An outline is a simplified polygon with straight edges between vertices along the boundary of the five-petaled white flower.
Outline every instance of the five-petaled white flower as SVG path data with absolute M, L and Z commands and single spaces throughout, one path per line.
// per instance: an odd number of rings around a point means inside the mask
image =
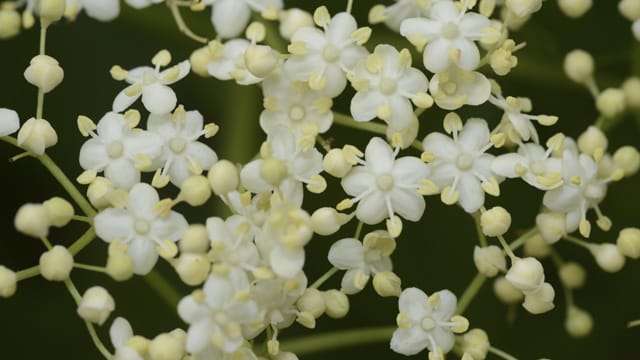
M 485 16 L 471 12 L 467 12 L 466 4 L 463 0 L 463 6 L 460 10 L 453 1 L 440 1 L 432 6 L 430 13 L 430 18 L 413 18 L 404 20 L 399 28 L 402 35 L 416 42 L 416 36 L 420 38 L 418 42 L 427 44 L 424 49 L 423 58 L 425 68 L 434 73 L 442 72 L 452 64 L 456 64 L 461 68 L 469 71 L 473 70 L 478 66 L 480 58 L 479 50 L 474 42 L 484 37 L 484 29 L 491 26 L 490 20 Z
M 247 69 L 245 62 L 245 53 L 247 49 L 252 43 L 247 40 L 239 38 L 228 41 L 224 44 L 218 43 L 213 48 L 213 60 L 207 64 L 207 70 L 210 75 L 220 80 L 234 80 L 241 85 L 248 85 L 258 83 L 263 80 L 255 76 Z
M 430 164 L 432 175 L 430 179 L 442 190 L 441 197 L 442 201 L 449 204 L 459 203 L 467 213 L 472 213 L 480 209 L 484 205 L 485 192 L 495 196 L 499 196 L 499 188 L 498 183 L 501 179 L 491 171 L 491 163 L 495 156 L 485 153 L 492 145 L 488 126 L 485 120 L 477 118 L 468 119 L 463 128 L 459 117 L 454 114 L 450 114 L 453 121 L 445 122 L 448 132 L 452 133 L 453 139 L 438 132 L 431 133 L 423 140 L 423 150 L 435 158 Z
M 189 225 L 184 216 L 172 210 L 167 214 L 159 214 L 155 208 L 159 201 L 159 196 L 155 189 L 146 183 L 137 183 L 129 193 L 129 203 L 123 208 L 108 208 L 100 212 L 94 219 L 94 225 L 97 235 L 106 242 L 111 243 L 118 241 L 120 245 L 127 245 L 127 253 L 133 260 L 135 273 L 141 275 L 149 273 L 158 260 L 158 254 L 170 259 L 177 254 L 177 248 L 175 242 L 179 240 Z
M 160 72 L 161 66 L 167 66 L 171 59 L 170 55 L 165 49 L 156 55 L 152 61 L 155 67 L 143 66 L 135 68 L 127 72 L 120 68 L 112 69 L 112 73 L 115 78 L 124 80 L 131 85 L 126 88 L 119 93 L 113 101 L 113 112 L 121 112 L 125 110 L 141 96 L 144 107 L 151 113 L 158 114 L 165 114 L 170 112 L 176 107 L 177 99 L 175 92 L 168 85 L 175 83 L 185 77 L 190 72 L 190 64 L 188 60 L 182 62 Z
M 423 105 L 417 98 L 421 96 L 426 96 L 428 85 L 427 77 L 419 70 L 411 67 L 411 56 L 408 50 L 404 49 L 400 52 L 390 45 L 383 44 L 376 46 L 373 54 L 369 55 L 366 61 L 362 61 L 353 70 L 350 80 L 357 92 L 351 101 L 350 111 L 355 121 L 369 121 L 375 118 L 376 116 L 386 121 L 390 126 L 399 131 L 407 129 L 410 125 L 413 118 L 413 108 L 410 100 L 415 99 L 418 104 Z
M 356 21 L 352 15 L 344 12 L 338 14 L 322 25 L 324 31 L 311 27 L 305 27 L 300 29 L 293 34 L 289 51 L 293 55 L 283 64 L 285 73 L 295 80 L 308 81 L 311 88 L 317 90 L 322 90 L 327 96 L 334 97 L 340 94 L 346 86 L 346 73 L 350 72 L 356 64 L 367 56 L 367 51 L 359 42 L 356 31 L 358 30 Z M 320 12 L 316 9 L 316 15 Z
M 562 160 L 551 156 L 553 151 L 553 147 L 549 147 L 546 151 L 542 146 L 534 143 L 526 143 L 519 146 L 517 153 L 509 153 L 498 156 L 493 161 L 491 168 L 496 174 L 510 178 L 515 178 L 520 177 L 530 185 L 542 190 L 550 190 L 559 186 L 562 184 Z
M 480 72 L 463 70 L 454 64 L 444 71 L 438 73 L 433 76 L 429 85 L 429 90 L 437 106 L 446 110 L 455 110 L 465 105 L 480 105 L 484 103 L 488 100 L 491 93 L 491 85 L 488 79 Z
M 133 130 L 122 114 L 110 112 L 103 116 L 97 125 L 97 130 L 88 132 L 92 138 L 85 142 L 80 149 L 79 159 L 81 167 L 86 170 L 97 172 L 104 171 L 105 177 L 111 181 L 116 187 L 127 190 L 140 181 L 140 170 L 146 170 L 151 164 L 153 159 L 162 153 L 162 138 L 156 134 L 137 129 Z
M 418 221 L 423 215 L 425 208 L 425 202 L 423 197 L 418 191 L 422 180 L 427 178 L 430 174 L 428 166 L 419 158 L 408 156 L 396 159 L 398 148 L 395 152 L 387 142 L 380 138 L 376 137 L 371 139 L 365 150 L 365 160 L 361 161 L 361 165 L 353 168 L 342 180 L 341 184 L 347 194 L 354 197 L 347 202 L 357 203 L 356 218 L 368 224 L 377 224 L 389 216 L 391 224 L 396 224 L 396 213 L 409 221 Z M 393 236 L 397 236 L 399 231 L 390 231 Z
M 398 328 L 394 333 L 391 340 L 391 349 L 403 355 L 414 355 L 427 348 L 436 355 L 449 352 L 454 344 L 454 333 L 465 332 L 468 326 L 468 322 L 463 316 L 454 316 L 457 303 L 457 297 L 448 290 L 441 290 L 428 297 L 422 290 L 412 287 L 402 291 L 398 300 L 399 310 L 397 321 Z

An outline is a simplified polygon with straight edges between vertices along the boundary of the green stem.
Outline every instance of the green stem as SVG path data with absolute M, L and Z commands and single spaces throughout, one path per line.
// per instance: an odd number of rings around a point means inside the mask
M 488 243 L 486 238 L 482 230 L 480 220 L 480 216 L 481 216 L 480 212 L 476 212 L 476 213 L 471 214 L 473 218 L 475 225 L 479 243 L 480 243 L 481 247 L 487 247 Z
M 303 355 L 348 347 L 389 341 L 396 327 L 376 327 L 338 331 L 326 334 L 322 334 L 312 335 L 290 340 L 283 341 L 280 347 L 284 350 L 292 352 L 298 355 Z
M 73 255 L 77 254 L 95 239 L 96 235 L 95 231 L 93 227 L 91 227 L 79 238 L 68 248 L 69 252 Z
M 38 88 L 37 102 L 36 117 L 38 119 L 42 119 L 43 115 L 44 101 L 44 93 L 42 89 Z M 47 26 L 41 26 L 40 35 L 39 54 L 44 55 L 45 53 Z
M 356 230 L 354 236 L 355 239 L 360 239 L 360 238 L 362 231 L 364 223 L 361 221 L 359 221 L 357 225 Z
M 90 224 L 92 223 L 92 221 L 90 217 L 77 215 L 73 215 L 72 218 L 72 220 L 83 222 Z
M 103 267 L 85 264 L 78 263 L 74 263 L 74 267 L 79 269 L 96 272 L 103 273 L 107 272 L 105 271 L 107 270 Z
M 467 287 L 461 297 L 457 304 L 456 313 L 462 315 L 467 308 L 473 300 L 485 282 L 487 278 L 482 273 L 478 273 Z
M 565 239 L 572 243 L 573 243 L 590 251 L 592 245 L 576 237 L 569 235 L 567 235 L 563 238 Z
M 382 124 L 371 122 L 357 122 L 351 117 L 342 113 L 334 112 L 334 123 L 343 126 L 366 131 L 373 133 L 382 135 L 386 137 L 386 126 Z
M 316 289 L 320 286 L 330 278 L 337 272 L 340 270 L 336 267 L 333 267 L 324 274 L 309 287 L 312 288 Z
M 538 232 L 538 228 L 534 226 L 515 240 L 509 244 L 509 248 L 514 251 L 523 245 L 527 240 Z
M 186 24 L 181 14 L 176 1 L 169 0 L 168 3 L 169 8 L 179 30 L 182 33 L 186 36 L 194 40 L 203 44 L 207 44 L 209 39 L 194 34 L 191 30 Z
M 512 257 L 512 259 L 516 257 L 511 248 L 502 235 L 498 235 L 497 237 L 500 243 L 504 250 L 511 259 Z
M 163 299 L 170 308 L 175 309 L 182 296 L 173 286 L 173 285 L 162 276 L 159 273 L 156 269 L 152 269 L 147 275 L 143 277 L 144 281 Z
M 348 0 L 346 9 L 346 13 L 351 13 L 353 5 L 353 0 Z
M 518 360 L 517 358 L 499 349 L 492 346 L 489 347 L 489 352 L 490 352 L 506 360 Z
M 38 266 L 34 266 L 29 268 L 28 268 L 17 272 L 16 275 L 17 281 L 20 281 L 28 279 L 36 276 L 40 274 L 40 267 Z

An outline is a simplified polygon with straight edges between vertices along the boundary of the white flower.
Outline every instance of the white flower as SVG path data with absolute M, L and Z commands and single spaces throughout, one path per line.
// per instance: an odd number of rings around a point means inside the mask
M 538 121 L 545 125 L 551 125 L 557 121 L 557 117 L 543 115 L 539 116 L 526 114 L 522 114 L 531 110 L 531 101 L 526 98 L 518 98 L 509 96 L 505 99 L 499 92 L 494 96 L 489 97 L 489 101 L 496 106 L 504 111 L 502 122 L 495 131 L 499 131 L 504 127 L 504 123 L 508 123 L 515 130 L 515 134 L 509 131 L 505 131 L 513 142 L 526 141 L 530 139 L 537 143 L 540 141 L 535 127 L 533 126 L 532 121 Z
M 259 257 L 257 249 L 253 241 L 253 232 L 251 226 L 243 216 L 235 215 L 224 220 L 217 217 L 211 217 L 207 219 L 206 226 L 211 246 L 211 250 L 208 255 L 209 259 L 215 264 L 221 264 L 228 268 L 236 268 L 248 271 L 253 271 L 257 266 L 259 262 Z
M 341 291 L 346 294 L 354 294 L 362 290 L 368 281 L 371 275 L 381 272 L 392 271 L 392 263 L 390 257 L 391 253 L 395 250 L 396 244 L 395 240 L 385 231 L 375 231 L 377 232 L 366 235 L 363 242 L 353 238 L 347 238 L 339 240 L 332 245 L 329 251 L 328 258 L 330 263 L 334 266 L 342 270 L 347 270 L 343 277 L 341 285 Z
M 182 319 L 190 325 L 187 335 L 186 350 L 191 353 L 198 353 L 206 349 L 209 344 L 213 343 L 214 347 L 226 353 L 236 352 L 245 342 L 242 331 L 242 325 L 253 323 L 257 320 L 258 312 L 256 303 L 250 299 L 250 284 L 246 274 L 243 270 L 231 269 L 226 277 L 221 276 L 214 273 L 209 278 L 201 291 L 197 291 L 181 300 L 178 306 L 178 313 Z
M 162 216 L 157 213 L 155 208 L 159 201 L 159 196 L 154 188 L 144 183 L 134 185 L 129 193 L 129 203 L 123 208 L 108 208 L 100 212 L 94 219 L 96 234 L 105 241 L 109 243 L 118 241 L 120 245 L 127 245 L 127 253 L 132 259 L 134 263 L 134 273 L 145 276 L 157 262 L 159 252 L 164 257 L 170 258 L 176 255 L 177 249 L 175 242 L 179 240 L 188 226 L 186 219 L 180 214 L 172 210 L 166 216 Z
M 97 132 L 90 131 L 91 138 L 82 145 L 79 156 L 80 165 L 83 169 L 97 172 L 104 171 L 105 177 L 113 182 L 115 186 L 127 190 L 140 181 L 140 170 L 146 170 L 145 165 L 150 164 L 153 158 L 161 154 L 162 139 L 156 134 L 139 130 L 134 130 L 121 114 L 110 112 L 103 116 L 97 125 Z
M 317 90 L 322 90 L 327 96 L 334 97 L 340 94 L 346 86 L 346 73 L 350 72 L 356 64 L 367 56 L 367 50 L 360 45 L 357 37 L 351 36 L 358 30 L 356 21 L 352 15 L 343 12 L 337 14 L 322 26 L 324 31 L 310 27 L 301 28 L 292 35 L 289 51 L 293 55 L 283 64 L 285 73 L 295 80 L 308 81 L 311 88 Z
M 454 315 L 457 303 L 457 297 L 448 290 L 442 290 L 429 297 L 421 290 L 413 287 L 403 290 L 399 298 L 399 313 L 397 317 L 398 328 L 394 333 L 391 340 L 391 349 L 403 355 L 415 355 L 426 348 L 435 353 L 448 353 L 454 345 L 454 337 L 453 332 L 461 332 L 466 331 L 467 320 L 462 317 Z
M 587 211 L 593 207 L 598 217 L 598 225 L 607 231 L 611 225 L 609 219 L 603 215 L 599 207 L 607 192 L 607 184 L 619 178 L 619 172 L 617 171 L 605 178 L 598 177 L 598 165 L 592 157 L 584 154 L 578 154 L 571 150 L 564 150 L 562 164 L 564 181 L 562 186 L 547 192 L 543 199 L 543 204 L 553 211 L 566 213 L 566 222 L 567 234 L 579 228 L 582 235 L 588 238 L 590 231 L 590 225 L 586 217 Z
M 115 19 L 120 13 L 120 0 L 103 0 L 99 1 L 91 0 L 66 0 L 65 18 L 74 19 L 80 11 L 84 9 L 88 16 L 97 20 L 106 22 Z
M 131 85 L 120 92 L 113 101 L 113 112 L 121 112 L 125 110 L 141 96 L 143 105 L 150 113 L 157 114 L 165 114 L 171 112 L 175 107 L 177 103 L 177 98 L 174 92 L 168 85 L 175 83 L 185 77 L 190 72 L 190 62 L 186 60 L 165 70 L 160 71 L 160 67 L 168 65 L 171 59 L 169 53 L 165 51 L 160 51 L 153 59 L 154 67 L 145 66 L 137 67 L 127 72 L 121 69 L 121 73 L 116 75 L 122 75 L 123 80 Z
M 409 156 L 395 159 L 398 149 L 394 151 L 383 139 L 375 137 L 371 139 L 365 150 L 365 159 L 360 166 L 356 166 L 342 179 L 341 184 L 347 194 L 356 197 L 349 201 L 357 204 L 356 217 L 367 224 L 377 224 L 389 216 L 391 223 L 395 223 L 395 213 L 410 221 L 418 221 L 422 216 L 425 209 L 425 200 L 418 191 L 421 181 L 429 176 L 429 167 L 418 158 Z
M 218 43 L 213 53 L 213 60 L 207 64 L 207 70 L 210 75 L 220 80 L 229 80 L 234 79 L 239 85 L 248 85 L 258 83 L 263 80 L 255 76 L 248 70 L 245 61 L 245 53 L 251 42 L 244 39 L 234 39 L 222 44 Z
M 429 90 L 436 104 L 441 108 L 447 110 L 454 110 L 466 105 L 480 105 L 486 102 L 489 98 L 491 91 L 491 85 L 488 79 L 480 72 L 463 70 L 454 64 L 444 71 L 437 73 L 433 76 L 429 85 Z
M 388 44 L 377 45 L 373 54 L 354 68 L 350 80 L 357 92 L 351 101 L 351 113 L 355 121 L 369 121 L 375 118 L 376 116 L 384 120 L 395 129 L 402 131 L 410 126 L 413 115 L 411 100 L 426 93 L 428 86 L 427 77 L 419 70 L 411 67 L 411 55 L 405 48 L 401 53 Z
M 281 73 L 275 73 L 264 80 L 263 87 L 265 109 L 260 115 L 260 125 L 265 133 L 269 133 L 277 125 L 285 125 L 295 134 L 301 133 L 306 126 L 315 126 L 318 133 L 325 133 L 331 126 L 333 121 L 332 102 L 330 98 L 318 91 L 311 90 L 306 83 L 291 80 Z
M 255 281 L 252 285 L 252 297 L 257 303 L 261 316 L 264 320 L 264 326 L 271 326 L 275 332 L 271 340 L 277 340 L 277 330 L 289 327 L 296 319 L 299 312 L 294 304 L 304 292 L 307 287 L 307 279 L 304 272 L 300 271 L 291 279 L 276 277 L 270 279 Z M 263 328 L 257 328 L 255 331 L 256 335 Z
M 409 18 L 426 17 L 429 15 L 429 11 L 433 3 L 443 0 L 420 1 L 412 0 L 395 0 L 395 3 L 387 6 L 382 5 L 378 5 L 372 9 L 369 16 L 370 22 L 375 23 L 382 21 L 384 21 L 385 25 L 394 31 L 399 32 L 402 21 Z
M 111 342 L 115 349 L 114 360 L 143 360 L 143 357 L 134 349 L 128 346 L 128 341 L 134 336 L 132 328 L 129 322 L 125 318 L 119 317 L 113 321 L 109 331 Z
M 212 8 L 211 21 L 215 29 L 218 36 L 222 38 L 232 38 L 237 37 L 242 34 L 250 19 L 252 10 L 263 14 L 269 17 L 277 16 L 277 11 L 283 8 L 283 0 L 205 0 L 205 4 L 212 4 Z
M 326 183 L 319 174 L 322 170 L 322 156 L 317 149 L 312 148 L 305 151 L 296 141 L 294 136 L 288 128 L 282 125 L 276 125 L 268 135 L 266 145 L 263 145 L 263 150 L 267 149 L 265 159 L 259 159 L 246 164 L 239 174 L 244 186 L 250 191 L 256 193 L 265 193 L 277 189 L 287 195 L 285 199 L 301 203 L 303 194 L 302 183 L 306 183 L 308 189 L 315 191 L 315 186 L 319 186 L 319 190 L 324 190 L 321 185 Z
M 13 110 L 5 108 L 0 108 L 0 136 L 4 136 L 9 135 L 17 131 L 20 127 L 18 114 Z
M 217 154 L 208 146 L 196 140 L 207 132 L 203 129 L 203 116 L 197 111 L 189 111 L 185 114 L 183 110 L 178 116 L 167 114 L 161 115 L 151 114 L 148 119 L 147 126 L 148 130 L 161 136 L 164 141 L 163 152 L 156 162 L 162 162 L 162 175 L 168 175 L 172 183 L 179 187 L 186 179 L 195 174 L 199 174 L 204 169 L 209 169 L 217 160 Z
M 419 18 L 413 18 L 404 20 L 401 25 L 400 31 L 402 35 L 408 38 L 419 36 L 426 40 L 426 46 L 424 50 L 423 59 L 425 68 L 434 73 L 442 72 L 452 64 L 457 64 L 460 68 L 470 71 L 477 67 L 480 59 L 479 50 L 474 42 L 482 38 L 484 29 L 491 26 L 490 20 L 484 16 L 476 13 L 468 12 L 464 1 L 461 11 L 453 1 L 440 1 L 432 6 L 429 19 Z
M 551 156 L 553 151 L 553 147 L 549 147 L 547 151 L 541 146 L 534 143 L 526 143 L 519 146 L 517 153 L 509 153 L 501 155 L 495 158 L 492 163 L 491 168 L 494 173 L 510 178 L 516 178 L 520 177 L 530 185 L 542 190 L 549 190 L 557 187 L 562 184 L 562 160 Z
M 162 3 L 165 0 L 125 0 L 126 3 L 130 6 L 136 9 L 142 9 L 150 6 L 154 4 Z M 93 0 L 88 0 L 91 1 Z
M 484 202 L 484 193 L 488 192 L 496 197 L 499 193 L 498 179 L 491 170 L 491 164 L 494 156 L 484 152 L 492 147 L 488 126 L 485 120 L 477 118 L 467 119 L 466 123 L 463 128 L 460 123 L 450 128 L 453 138 L 448 137 L 441 133 L 434 132 L 428 135 L 423 142 L 424 151 L 433 154 L 435 160 L 430 164 L 432 175 L 430 179 L 442 190 L 441 197 L 444 203 L 451 204 L 458 202 L 466 212 L 472 213 L 480 209 Z

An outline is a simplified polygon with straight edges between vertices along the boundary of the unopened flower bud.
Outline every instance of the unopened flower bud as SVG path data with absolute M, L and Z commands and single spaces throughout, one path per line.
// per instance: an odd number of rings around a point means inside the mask
M 39 119 L 31 118 L 23 124 L 18 133 L 17 142 L 19 146 L 38 155 L 44 154 L 46 148 L 50 147 L 56 144 L 58 140 L 57 134 L 56 132 L 49 122 L 43 119 Z
M 387 126 L 386 137 L 390 144 L 394 147 L 399 147 L 402 149 L 406 149 L 411 146 L 416 139 L 418 134 L 419 124 L 417 117 L 414 115 L 408 127 L 403 129 L 396 129 L 391 126 Z
M 40 0 L 38 11 L 44 26 L 48 26 L 48 25 L 61 19 L 64 14 L 66 6 L 66 0 Z
M 191 65 L 191 70 L 198 75 L 204 77 L 210 77 L 207 67 L 209 63 L 213 60 L 213 57 L 210 50 L 208 46 L 204 46 L 192 52 L 189 60 Z
M 204 204 L 210 198 L 211 194 L 211 188 L 207 179 L 207 178 L 201 175 L 195 175 L 186 179 L 182 184 L 180 188 L 181 190 L 179 196 L 179 198 L 183 200 L 192 206 L 199 206 Z
M 148 347 L 148 353 L 151 360 L 180 360 L 183 358 L 185 351 L 185 346 L 184 342 L 180 341 L 180 338 L 167 333 L 156 336 L 149 344 Z
M 111 204 L 108 198 L 108 194 L 115 189 L 113 183 L 109 180 L 103 177 L 96 177 L 89 185 L 87 189 L 87 196 L 92 205 L 98 209 L 102 209 L 111 206 Z
M 484 330 L 476 328 L 471 330 L 462 336 L 462 349 L 464 353 L 467 353 L 472 356 L 473 360 L 481 360 L 485 359 L 489 349 L 490 345 L 489 338 Z
M 562 238 L 566 233 L 565 214 L 559 213 L 542 213 L 536 216 L 536 224 L 540 233 L 543 238 L 548 244 L 552 244 L 556 242 Z
M 512 285 L 505 277 L 499 277 L 494 281 L 493 288 L 495 294 L 498 299 L 502 302 L 506 304 L 514 304 L 518 303 L 522 300 L 524 296 L 522 292 L 517 288 Z
M 476 246 L 474 249 L 473 260 L 479 272 L 488 277 L 494 277 L 501 271 L 506 271 L 506 261 L 501 248 L 494 245 L 491 245 L 483 248 Z
M 578 18 L 583 16 L 592 6 L 593 0 L 558 0 L 558 5 L 561 11 L 567 16 L 573 18 Z
M 531 291 L 536 289 L 543 283 L 545 278 L 543 266 L 541 264 L 538 260 L 532 257 L 525 258 L 515 258 L 512 263 L 512 265 L 506 276 L 507 280 L 515 287 L 523 291 Z
M 47 209 L 41 204 L 28 203 L 21 206 L 16 214 L 14 221 L 14 225 L 18 231 L 27 235 L 38 238 L 46 237 L 48 234 L 49 227 L 51 223 Z
M 483 233 L 488 236 L 500 236 L 507 232 L 511 224 L 511 217 L 508 211 L 502 207 L 496 206 L 482 213 L 481 218 L 481 225 Z
M 640 256 L 640 228 L 631 227 L 621 230 L 617 239 L 617 246 L 620 252 L 624 255 L 633 259 L 638 259 Z
M 341 226 L 342 226 L 352 217 L 346 214 L 338 213 L 335 208 L 327 207 L 316 209 L 311 217 L 311 225 L 314 232 L 324 236 L 333 234 L 339 230 Z
M 205 254 L 184 253 L 177 259 L 173 265 L 181 280 L 186 284 L 192 286 L 196 286 L 202 284 L 207 278 L 210 272 L 211 264 Z
M 564 70 L 567 76 L 572 80 L 578 83 L 585 83 L 591 80 L 593 76 L 594 68 L 595 67 L 593 57 L 587 52 L 583 50 L 577 49 L 570 52 L 565 56 L 564 63 Z
M 0 4 L 0 39 L 7 39 L 17 35 L 21 29 L 21 18 L 19 13 L 14 9 L 12 5 L 6 6 L 4 4 Z
M 567 317 L 564 324 L 566 330 L 570 336 L 577 338 L 585 337 L 591 333 L 593 326 L 593 319 L 589 313 L 575 306 L 570 306 L 567 311 Z
M 624 92 L 620 89 L 614 88 L 608 88 L 601 92 L 598 96 L 596 100 L 596 107 L 601 114 L 610 119 L 615 117 L 621 114 L 625 109 L 626 105 Z
M 74 210 L 72 205 L 66 200 L 62 198 L 58 197 L 53 197 L 42 204 L 48 212 L 50 220 L 52 225 L 58 227 L 62 227 L 68 224 L 71 220 L 74 214 Z
M 114 252 L 109 254 L 106 266 L 106 273 L 110 276 L 117 281 L 125 281 L 129 279 L 133 276 L 134 268 L 134 264 L 132 258 L 124 252 Z
M 326 307 L 323 295 L 320 291 L 314 288 L 307 288 L 297 302 L 297 306 L 300 311 L 305 312 L 311 313 L 315 318 L 319 318 L 325 311 Z
M 625 94 L 626 101 L 628 106 L 633 109 L 640 109 L 640 77 L 630 77 L 624 81 L 623 86 L 622 84 L 622 89 Z
M 555 292 L 552 286 L 548 283 L 543 283 L 539 288 L 534 291 L 529 293 L 525 293 L 525 299 L 522 305 L 527 311 L 533 314 L 541 314 L 552 310 L 555 306 L 553 302 L 555 296 Z
M 625 262 L 625 258 L 616 245 L 612 244 L 601 244 L 597 245 L 592 245 L 590 248 L 591 252 L 600 268 L 608 272 L 613 273 L 621 270 Z
M 395 273 L 388 271 L 384 272 L 379 272 L 374 275 L 373 281 L 373 285 L 375 290 L 380 296 L 385 297 L 389 297 L 393 296 L 398 297 L 402 291 L 401 284 L 401 280 Z
M 538 258 L 543 258 L 547 257 L 550 253 L 551 249 L 549 245 L 540 234 L 536 234 L 531 236 L 525 241 L 523 249 L 526 255 Z
M 16 291 L 17 285 L 17 277 L 15 272 L 4 266 L 0 265 L 0 297 L 8 298 L 14 295 Z
M 207 176 L 209 183 L 215 194 L 219 195 L 223 195 L 236 190 L 239 184 L 239 177 L 237 168 L 234 164 L 227 160 L 221 160 L 217 162 L 210 168 Z
M 616 166 L 623 169 L 625 176 L 631 176 L 637 173 L 640 168 L 640 154 L 636 148 L 632 146 L 623 146 L 616 151 L 613 156 L 613 161 Z
M 618 8 L 621 14 L 630 21 L 634 21 L 640 19 L 640 3 L 636 0 L 621 0 L 618 4 Z
M 574 289 L 581 288 L 584 284 L 586 280 L 586 272 L 584 268 L 579 264 L 575 262 L 567 262 L 561 266 L 558 270 L 558 274 L 561 281 L 564 286 L 570 289 Z
M 589 126 L 578 138 L 577 144 L 580 151 L 584 153 L 592 156 L 597 149 L 604 151 L 606 151 L 608 144 L 608 140 L 606 136 L 598 127 L 594 126 Z
M 351 170 L 352 166 L 345 158 L 344 154 L 342 149 L 332 149 L 324 156 L 323 163 L 323 169 L 330 174 L 335 177 L 342 178 Z
M 30 60 L 30 64 L 25 71 L 24 74 L 25 79 L 31 84 L 37 87 L 45 93 L 47 93 L 51 91 L 61 83 L 64 77 L 64 72 L 57 60 L 50 56 L 46 55 L 37 55 Z
M 73 257 L 69 251 L 64 246 L 56 245 L 50 250 L 42 254 L 39 262 L 41 275 L 46 279 L 50 281 L 63 281 L 67 279 L 73 267 Z
M 490 65 L 493 70 L 497 75 L 504 76 L 508 74 L 518 63 L 517 57 L 512 54 L 512 52 L 503 48 L 498 48 L 491 54 L 490 59 Z
M 280 55 L 268 45 L 249 45 L 245 51 L 244 55 L 244 59 L 247 69 L 255 76 L 259 78 L 263 78 L 270 74 L 277 66 L 280 60 Z
M 529 16 L 540 9 L 542 5 L 542 0 L 506 0 L 505 6 L 519 17 Z
M 282 160 L 275 158 L 270 158 L 264 160 L 260 166 L 259 173 L 261 178 L 269 184 L 275 186 L 279 185 L 283 180 L 287 178 L 288 174 L 288 169 L 286 164 Z
M 289 40 L 294 33 L 299 29 L 305 27 L 313 27 L 314 25 L 313 19 L 312 15 L 305 11 L 297 8 L 291 8 L 287 10 L 280 12 L 280 21 L 279 32 L 283 38 Z
M 326 313 L 330 318 L 338 319 L 346 316 L 349 310 L 349 301 L 347 296 L 343 293 L 337 290 L 334 289 L 323 292 L 323 296 L 326 308 Z
M 193 224 L 187 228 L 179 242 L 179 247 L 181 252 L 186 253 L 199 253 L 204 254 L 209 247 L 209 242 L 207 230 L 205 226 L 200 224 Z
M 77 312 L 80 317 L 85 320 L 98 325 L 102 325 L 113 311 L 115 308 L 115 303 L 113 298 L 106 289 L 100 286 L 95 286 L 86 290 L 77 309 Z

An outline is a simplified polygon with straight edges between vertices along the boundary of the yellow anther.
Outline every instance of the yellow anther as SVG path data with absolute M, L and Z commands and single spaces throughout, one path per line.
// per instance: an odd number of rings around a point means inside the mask
M 203 130 L 205 139 L 206 138 L 210 138 L 214 136 L 218 133 L 219 129 L 219 127 L 217 124 L 213 123 L 209 123 L 204 126 L 204 130 Z
M 586 238 L 588 238 L 590 235 L 591 229 L 591 225 L 589 221 L 585 219 L 582 219 L 579 224 L 579 230 L 580 234 Z
M 167 66 L 171 61 L 171 55 L 169 51 L 165 49 L 164 49 L 162 50 L 161 50 L 153 57 L 151 61 L 153 65 L 163 67 Z
M 337 204 L 336 209 L 340 211 L 345 210 L 350 208 L 354 205 L 351 199 L 345 199 L 343 200 Z
M 96 171 L 90 170 L 86 170 L 81 174 L 77 177 L 76 181 L 81 184 L 83 185 L 87 185 L 91 183 L 95 180 L 97 175 Z
M 360 28 L 359 28 L 351 34 L 351 38 L 356 41 L 357 45 L 364 45 L 370 38 L 372 33 L 372 29 L 369 27 L 362 27 Z
M 97 128 L 94 122 L 89 118 L 85 116 L 81 115 L 77 117 L 77 125 L 78 129 L 82 135 L 82 136 L 86 137 L 90 135 L 91 132 Z
M 420 179 L 418 182 L 419 187 L 418 189 L 418 193 L 425 196 L 438 194 L 439 190 L 438 186 L 432 181 L 428 179 Z
M 375 24 L 384 22 L 388 17 L 385 13 L 387 8 L 383 5 L 379 4 L 372 7 L 368 15 L 368 20 L 370 24 Z
M 383 120 L 388 120 L 390 119 L 392 114 L 392 110 L 390 105 L 387 104 L 385 105 L 378 106 L 376 114 L 378 118 L 382 119 Z
M 493 176 L 489 178 L 489 181 L 482 182 L 481 184 L 481 188 L 488 194 L 496 197 L 500 195 L 500 189 L 496 179 Z
M 415 106 L 419 108 L 423 108 L 424 109 L 432 107 L 434 102 L 433 98 L 430 95 L 426 93 L 416 93 L 411 99 Z
M 454 131 L 458 132 L 458 131 L 462 130 L 463 126 L 462 120 L 458 114 L 454 112 L 449 112 L 445 117 L 443 121 L 443 126 L 445 130 L 448 134 L 450 134 Z
M 177 254 L 178 253 L 178 249 L 175 243 L 168 240 L 164 240 L 161 245 L 157 246 L 156 249 L 158 253 L 162 258 L 166 259 L 170 259 L 174 258 Z
M 121 81 L 125 80 L 128 76 L 128 72 L 121 67 L 117 65 L 114 65 L 110 70 L 110 74 L 114 80 Z
M 306 187 L 310 192 L 318 194 L 323 192 L 325 191 L 327 187 L 327 183 L 325 179 L 320 175 L 315 175 L 311 177 L 311 182 L 306 185 Z
M 295 41 L 288 45 L 287 49 L 290 54 L 295 55 L 302 56 L 307 54 L 308 53 L 308 49 L 307 48 L 306 43 L 299 41 Z
M 435 155 L 431 152 L 429 151 L 425 151 L 421 153 L 421 159 L 423 162 L 428 163 L 433 162 L 435 159 Z
M 130 97 L 136 96 L 140 93 L 142 89 L 142 85 L 140 84 L 129 85 L 124 91 L 124 94 Z
M 321 90 L 325 87 L 327 78 L 320 73 L 312 73 L 310 77 L 308 83 L 310 88 L 317 91 L 317 90 Z
M 551 126 L 557 123 L 558 119 L 560 119 L 556 116 L 544 115 L 539 115 L 537 118 L 538 123 L 544 126 Z
M 314 11 L 313 18 L 315 24 L 320 27 L 324 27 L 324 26 L 328 25 L 331 20 L 331 19 L 330 15 L 326 6 L 320 6 Z
M 261 12 L 261 15 L 264 19 L 274 21 L 274 20 L 278 20 L 279 15 L 278 10 L 273 4 L 268 4 L 267 7 L 265 11 Z
M 398 64 L 401 68 L 405 68 L 406 69 L 411 67 L 412 62 L 412 58 L 410 53 L 408 49 L 404 48 L 399 52 L 398 60 Z
M 441 201 L 447 205 L 451 205 L 455 204 L 458 200 L 460 195 L 458 191 L 452 191 L 452 189 L 449 185 L 442 190 L 441 195 Z
M 262 23 L 258 22 L 252 22 L 247 28 L 245 34 L 247 39 L 257 42 L 259 42 L 263 41 L 266 35 L 266 31 L 265 27 Z
M 134 129 L 140 123 L 141 117 L 139 110 L 131 109 L 127 111 L 126 111 L 124 115 L 124 118 L 129 128 Z
M 492 135 L 491 134 L 490 140 L 494 147 L 498 148 L 502 147 L 505 143 L 506 139 L 506 135 L 504 133 L 500 132 Z
M 370 73 L 377 73 L 382 69 L 384 64 L 383 63 L 382 59 L 377 53 L 373 53 L 366 57 L 365 65 L 367 69 Z

